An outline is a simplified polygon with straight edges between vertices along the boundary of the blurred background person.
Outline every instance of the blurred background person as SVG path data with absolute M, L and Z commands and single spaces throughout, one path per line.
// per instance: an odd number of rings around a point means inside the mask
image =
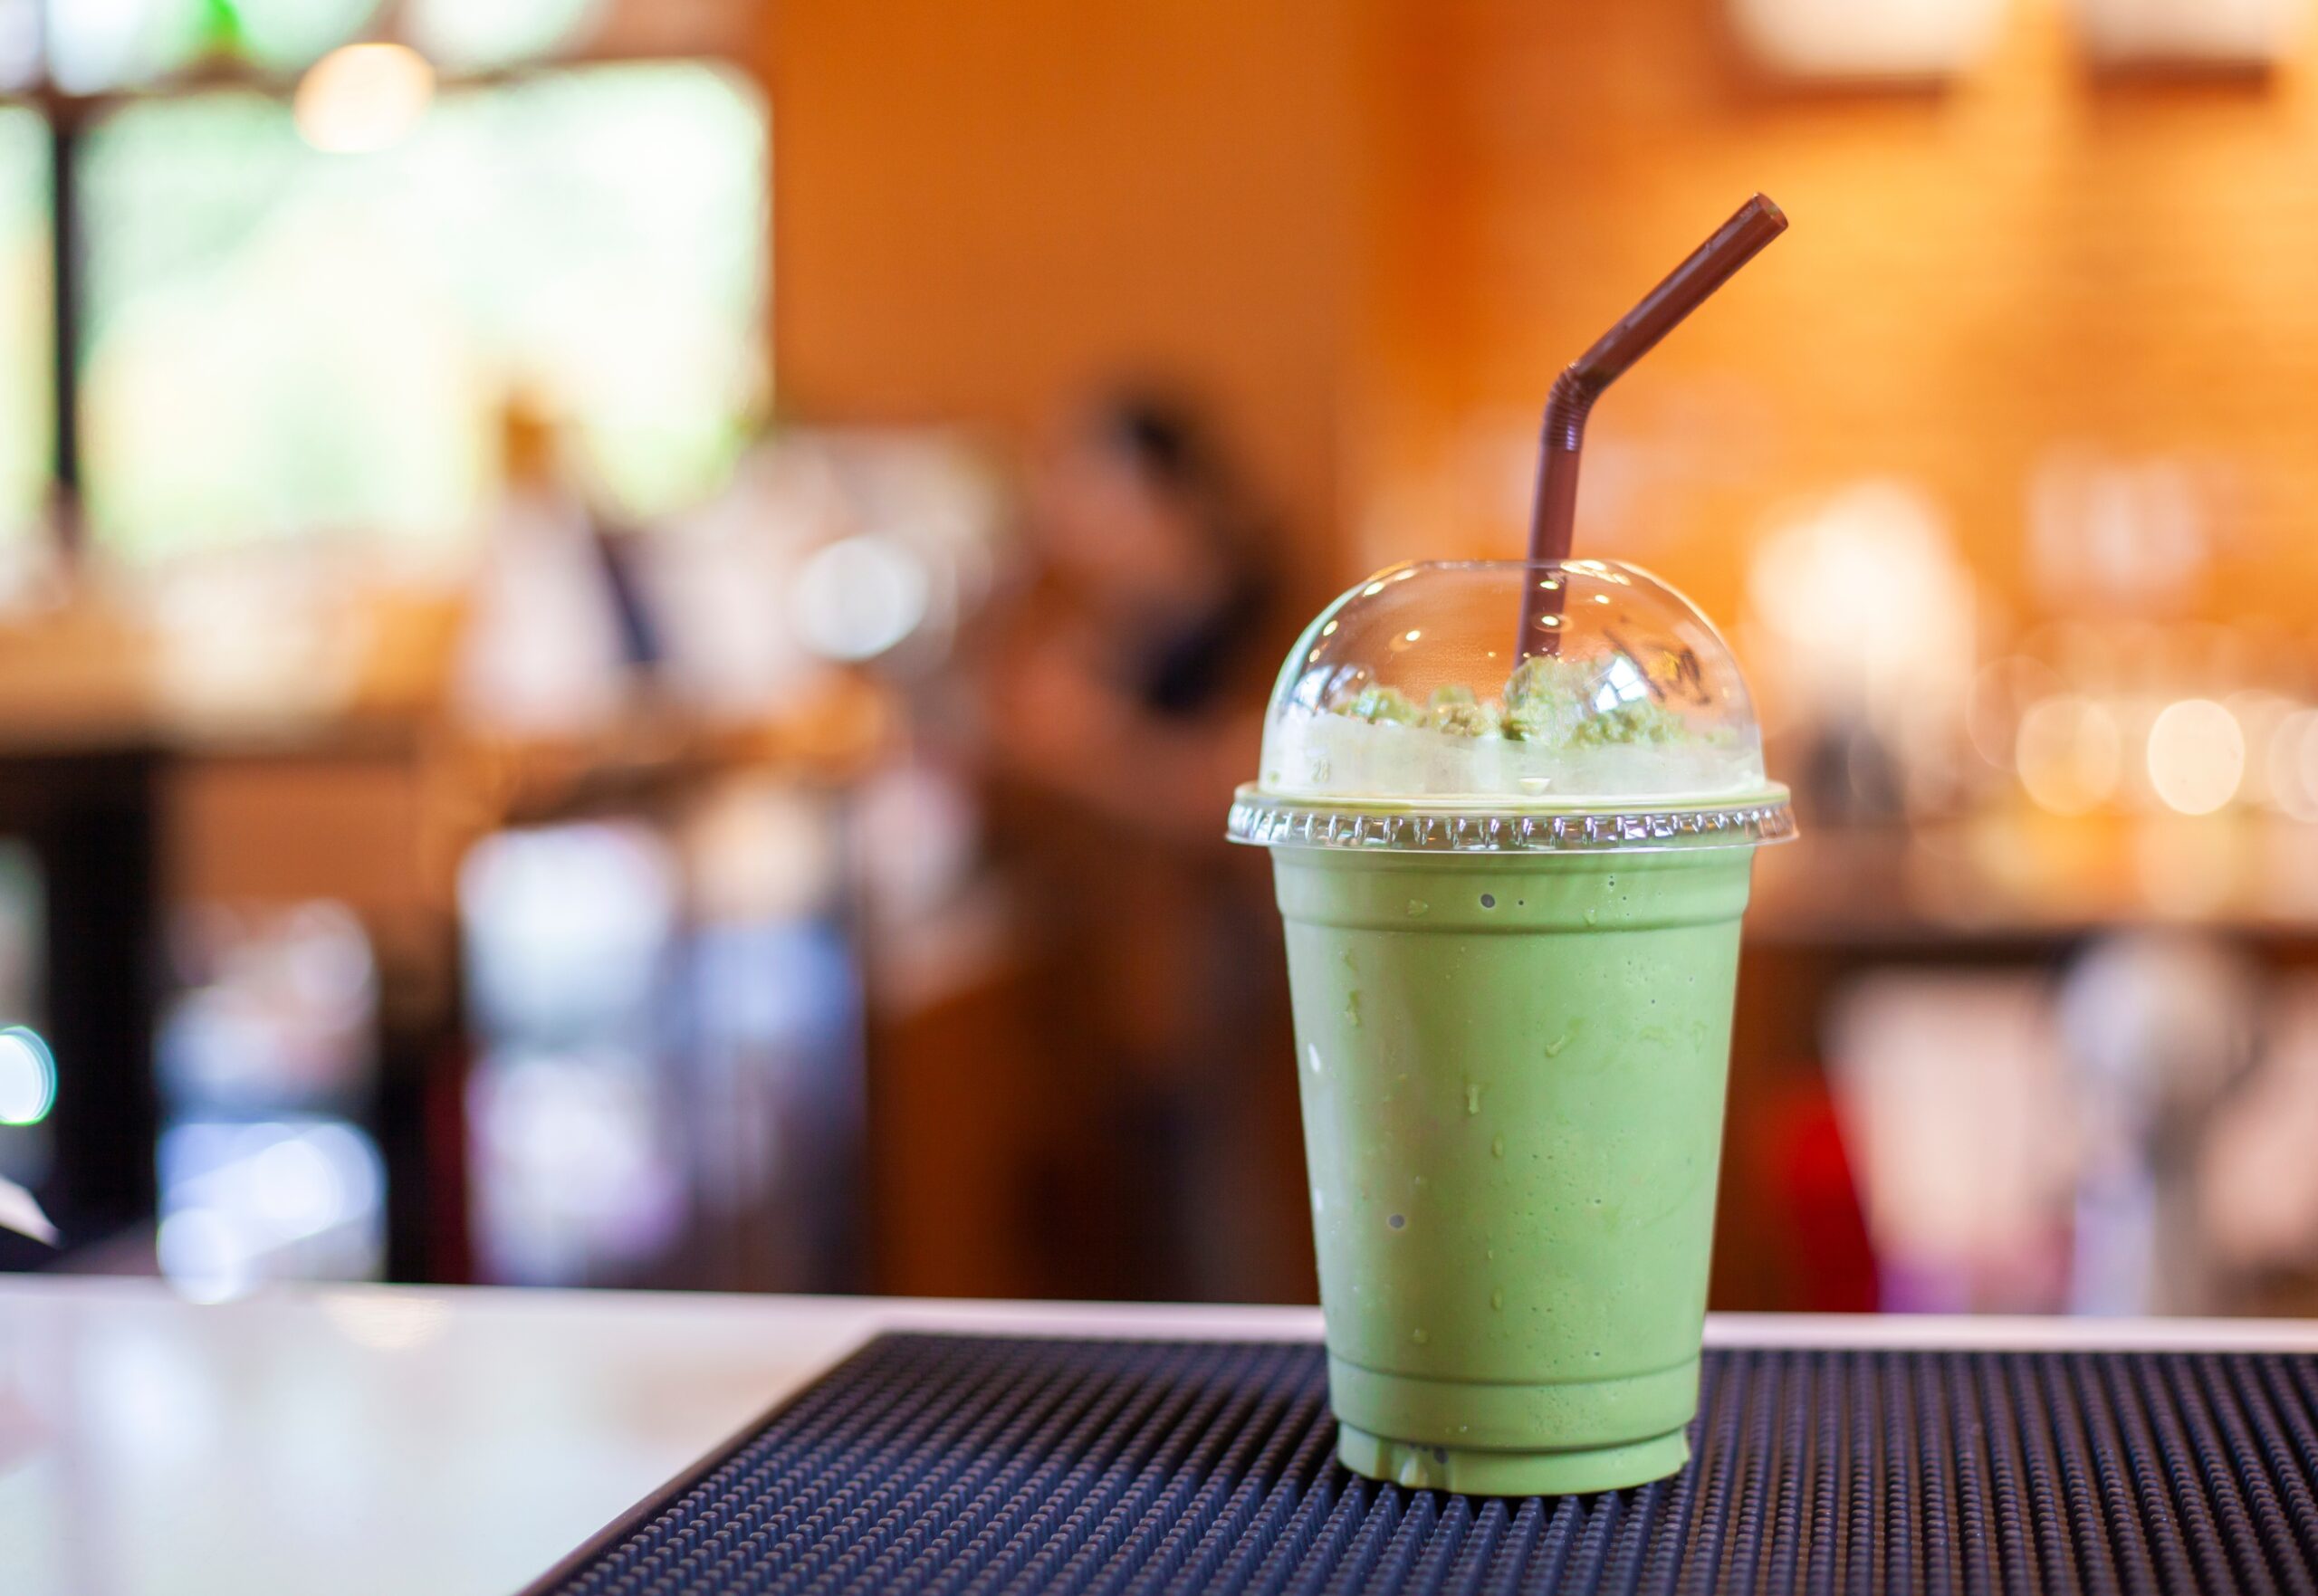
M 1125 392 L 1087 405 L 1063 422 L 1036 464 L 1027 498 L 1025 526 L 1034 568 L 996 655 L 991 711 L 1001 767 L 1027 782 L 1149 837 L 1177 844 L 1211 842 L 1217 806 L 1254 765 L 1261 705 L 1281 644 L 1272 613 L 1276 532 L 1242 483 L 1206 416 L 1183 400 L 1154 392 Z
M 519 397 L 506 403 L 499 418 L 503 501 L 487 541 L 462 646 L 457 702 L 469 722 L 511 735 L 571 736 L 603 727 L 617 719 L 628 692 L 628 674 L 642 653 L 622 623 L 634 615 L 631 584 L 620 580 L 616 556 L 560 457 L 559 429 L 535 403 Z
M 1028 490 L 1025 524 L 1035 569 L 993 645 L 987 706 L 999 848 L 1024 880 L 1049 1089 L 1066 1108 L 1053 1217 L 1085 1232 L 1061 1240 L 1060 1252 L 1090 1266 L 1083 1286 L 1097 1295 L 1215 1297 L 1260 1294 L 1266 1274 L 1264 1213 L 1271 1195 L 1258 1134 L 1282 1075 L 1264 1066 L 1281 1055 L 1264 874 L 1219 841 L 1232 787 L 1256 767 L 1262 702 L 1291 620 L 1277 613 L 1276 530 L 1239 474 L 1210 416 L 1179 397 L 1135 388 L 1100 398 L 1067 416 L 1039 457 Z

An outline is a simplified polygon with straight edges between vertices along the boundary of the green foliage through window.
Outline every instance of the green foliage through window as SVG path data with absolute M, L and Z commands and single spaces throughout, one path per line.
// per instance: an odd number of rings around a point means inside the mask
M 43 497 L 53 448 L 51 315 L 50 146 L 46 125 L 34 110 L 0 105 L 0 539 L 14 538 L 29 528 Z
M 442 94 L 407 139 L 373 156 L 322 155 L 302 142 L 284 103 L 255 93 L 214 92 L 126 105 L 93 128 L 81 167 L 91 276 L 82 370 L 86 499 L 95 538 L 130 559 L 291 532 L 339 531 L 453 543 L 471 535 L 493 490 L 496 413 L 512 392 L 539 399 L 570 420 L 619 507 L 640 515 L 671 509 L 714 488 L 765 399 L 766 115 L 755 91 L 729 72 L 699 63 L 589 66 Z

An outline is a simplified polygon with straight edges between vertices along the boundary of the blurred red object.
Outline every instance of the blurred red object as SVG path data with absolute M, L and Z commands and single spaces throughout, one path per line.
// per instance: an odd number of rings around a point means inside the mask
M 1874 1312 L 1879 1303 L 1877 1266 L 1832 1095 L 1816 1064 L 1791 1070 L 1800 1084 L 1786 1089 L 1758 1115 L 1749 1163 L 1764 1183 L 1763 1209 L 1781 1232 L 1786 1267 L 1781 1306 L 1809 1312 Z

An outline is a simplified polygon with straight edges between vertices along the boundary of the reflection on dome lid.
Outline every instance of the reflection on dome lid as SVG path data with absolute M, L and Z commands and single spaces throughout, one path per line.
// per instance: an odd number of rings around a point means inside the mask
M 1413 564 L 1382 572 L 1334 602 L 1304 635 L 1282 670 L 1267 717 L 1260 790 L 1270 798 L 1432 802 L 1578 809 L 1728 799 L 1767 793 L 1756 715 L 1729 648 L 1689 599 L 1648 573 L 1611 561 L 1585 560 L 1553 565 L 1512 561 Z M 1550 596 L 1515 661 L 1526 588 L 1531 584 Z

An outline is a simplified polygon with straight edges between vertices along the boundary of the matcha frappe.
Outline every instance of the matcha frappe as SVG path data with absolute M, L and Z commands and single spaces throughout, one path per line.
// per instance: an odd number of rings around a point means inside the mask
M 1323 612 L 1283 671 L 1268 722 L 1262 779 L 1239 794 L 1231 835 L 1271 847 L 1288 940 L 1308 1171 L 1340 1458 L 1356 1471 L 1404 1484 L 1492 1494 L 1588 1491 L 1639 1483 L 1679 1468 L 1695 1402 L 1738 950 L 1753 847 L 1791 833 L 1784 791 L 1765 779 L 1752 709 L 1727 648 L 1689 601 L 1640 570 L 1605 563 L 1416 565 L 1381 574 Z M 1503 619 L 1529 582 L 1555 582 L 1565 631 L 1556 655 L 1506 661 Z

